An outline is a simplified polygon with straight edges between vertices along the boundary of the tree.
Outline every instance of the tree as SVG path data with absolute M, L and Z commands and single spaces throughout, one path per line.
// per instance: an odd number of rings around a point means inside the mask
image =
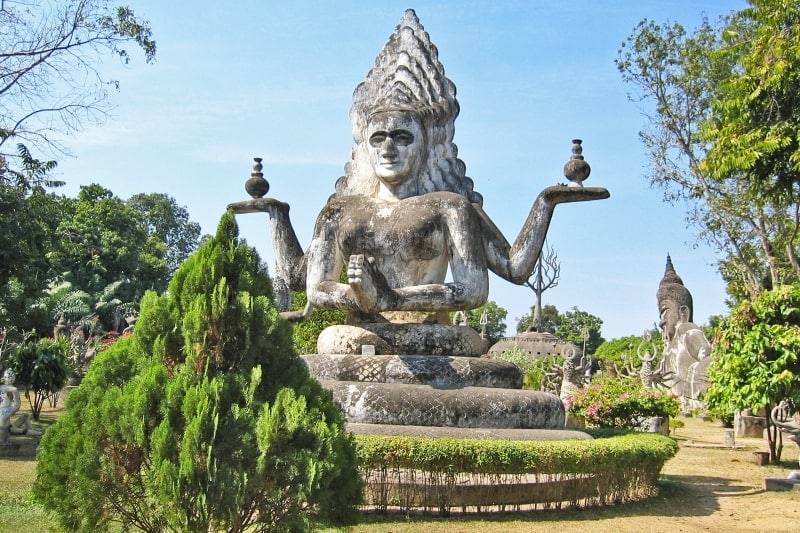
M 782 400 L 787 400 L 793 409 L 800 407 L 800 326 L 800 285 L 795 284 L 764 292 L 752 301 L 746 301 L 739 305 L 719 327 L 716 341 L 712 346 L 712 362 L 708 372 L 710 385 L 703 398 L 712 410 L 724 415 L 750 408 L 756 412 L 762 408 L 768 411 Z M 780 459 L 782 445 L 781 434 L 768 420 L 767 437 L 772 462 L 777 463 Z
M 109 190 L 96 184 L 81 186 L 77 199 L 68 200 L 72 216 L 62 219 L 57 228 L 58 239 L 49 254 L 52 278 L 69 271 L 73 283 L 76 287 L 90 293 L 98 293 L 115 281 L 125 281 L 128 293 L 125 298 L 131 301 L 138 300 L 146 290 L 164 291 L 169 278 L 164 242 L 151 237 L 139 211 L 133 209 Z
M 126 201 L 127 206 L 139 212 L 150 236 L 155 236 L 166 245 L 165 259 L 171 276 L 188 256 L 196 250 L 199 243 L 201 231 L 199 224 L 190 220 L 188 210 L 184 207 L 178 206 L 174 198 L 162 193 L 155 193 L 147 194 L 141 193 L 133 196 Z
M 604 340 L 601 335 L 602 319 L 587 312 L 581 310 L 575 305 L 571 310 L 567 311 L 560 315 L 560 320 L 555 332 L 556 337 L 572 342 L 578 346 L 583 348 L 585 354 L 593 354 L 598 347 Z
M 544 305 L 541 310 L 542 332 L 554 333 L 558 325 L 560 317 L 558 310 L 554 305 Z M 517 332 L 520 333 L 530 330 L 533 318 L 534 310 L 532 307 L 530 313 L 517 318 Z
M 534 271 L 529 279 L 525 283 L 534 293 L 536 298 L 534 306 L 532 308 L 532 317 L 531 322 L 527 329 L 530 331 L 545 331 L 545 326 L 542 314 L 542 295 L 545 291 L 558 285 L 558 280 L 560 276 L 560 266 L 555 249 L 546 246 L 544 253 L 539 255 Z
M 129 7 L 114 7 L 106 0 L 79 0 L 31 2 L 24 0 L 3 0 L 0 12 L 0 156 L 14 160 L 17 156 L 4 148 L 9 140 L 16 139 L 39 151 L 64 151 L 53 134 L 75 132 L 87 121 L 95 123 L 105 118 L 109 109 L 107 87 L 119 87 L 118 82 L 104 77 L 97 67 L 105 56 L 115 55 L 126 64 L 131 57 L 125 46 L 132 44 L 142 49 L 147 62 L 154 60 L 156 49 L 148 22 L 137 18 Z
M 505 336 L 506 326 L 505 320 L 507 316 L 507 310 L 501 307 L 495 302 L 490 300 L 481 306 L 467 312 L 467 321 L 470 327 L 481 333 L 483 329 L 483 325 L 480 320 L 485 310 L 486 313 L 486 337 L 491 345 L 495 343 Z
M 239 241 L 234 215 L 229 211 L 221 220 L 216 236 L 207 241 L 176 273 L 165 296 L 148 291 L 134 332 L 98 356 L 80 386 L 70 393 L 66 412 L 43 436 L 33 493 L 46 507 L 55 510 L 65 528 L 92 530 L 113 524 L 150 531 L 307 531 L 310 519 L 316 516 L 340 522 L 351 519 L 362 494 L 352 439 L 344 430 L 344 417 L 332 399 L 308 373 L 305 365 L 292 349 L 289 323 L 281 320 L 273 303 L 268 277 L 256 252 Z
M 11 356 L 11 366 L 14 370 L 19 384 L 25 387 L 25 394 L 31 407 L 33 418 L 38 421 L 45 401 L 58 392 L 65 386 L 70 375 L 70 369 L 68 359 L 70 349 L 69 342 L 66 338 L 57 338 L 53 340 L 46 338 L 42 338 L 37 341 L 28 340 L 18 345 Z M 33 400 L 29 395 L 33 391 Z
M 723 38 L 724 32 L 736 32 L 742 27 L 740 14 L 722 19 L 716 26 L 705 20 L 691 35 L 679 24 L 663 26 L 644 19 L 623 45 L 616 63 L 624 81 L 637 87 L 630 99 L 641 103 L 649 126 L 639 134 L 650 159 L 648 178 L 653 186 L 663 189 L 665 201 L 685 204 L 687 222 L 698 231 L 697 238 L 719 251 L 719 271 L 728 284 L 728 292 L 734 302 L 754 296 L 764 289 L 798 279 L 798 270 L 792 266 L 790 246 L 798 230 L 800 205 L 793 196 L 779 203 L 740 201 L 747 196 L 748 186 L 739 173 L 728 173 L 709 156 L 714 153 L 716 140 L 706 124 L 718 123 L 714 110 L 729 98 L 722 89 L 742 68 L 737 53 L 724 53 L 728 46 Z

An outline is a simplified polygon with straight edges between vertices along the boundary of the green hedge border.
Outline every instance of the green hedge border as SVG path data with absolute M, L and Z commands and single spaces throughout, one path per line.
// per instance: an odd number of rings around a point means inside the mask
M 381 510 L 434 510 L 445 514 L 456 508 L 481 512 L 530 509 L 540 509 L 614 504 L 637 500 L 653 495 L 657 490 L 656 483 L 663 464 L 677 453 L 678 445 L 672 438 L 650 433 L 610 433 L 595 433 L 598 438 L 585 440 L 524 441 L 355 435 L 357 453 L 366 483 L 365 498 L 366 507 Z

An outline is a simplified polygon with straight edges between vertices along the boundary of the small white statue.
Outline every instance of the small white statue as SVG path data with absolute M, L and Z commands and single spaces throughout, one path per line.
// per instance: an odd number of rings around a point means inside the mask
M 0 445 L 6 445 L 10 444 L 10 418 L 20 409 L 21 403 L 21 399 L 19 391 L 14 385 L 16 376 L 13 370 L 9 368 L 4 373 L 2 379 L 3 383 L 0 387 Z

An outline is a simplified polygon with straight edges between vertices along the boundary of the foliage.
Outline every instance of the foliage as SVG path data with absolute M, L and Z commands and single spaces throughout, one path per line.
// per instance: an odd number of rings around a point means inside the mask
M 329 326 L 345 323 L 347 311 L 322 309 L 314 308 L 310 316 L 305 320 L 293 323 L 292 332 L 292 338 L 294 349 L 301 354 L 313 354 L 317 352 L 317 338 L 322 331 Z M 305 306 L 307 301 L 305 292 L 293 292 L 293 297 L 292 308 L 295 310 L 302 310 Z
M 646 341 L 645 336 L 636 336 L 632 335 L 603 342 L 592 355 L 599 362 L 603 371 L 607 373 L 624 374 L 626 369 L 637 371 L 641 368 L 642 362 L 638 355 L 638 351 L 643 341 Z M 663 343 L 660 330 L 654 329 L 645 333 L 652 343 L 655 343 L 658 353 L 663 353 Z M 648 349 L 643 346 L 643 350 Z
M 573 343 L 582 349 L 585 347 L 586 354 L 592 354 L 604 341 L 601 334 L 602 319 L 587 312 L 581 310 L 576 306 L 562 314 L 553 305 L 546 305 L 542 309 L 543 330 L 551 333 L 562 339 Z M 528 330 L 534 314 L 533 308 L 532 313 L 519 318 L 516 331 L 521 332 Z
M 703 137 L 712 147 L 704 164 L 716 179 L 723 179 L 732 173 L 747 184 L 748 197 L 757 202 L 776 202 L 780 205 L 790 198 L 796 202 L 800 180 L 800 121 L 797 114 L 797 94 L 800 89 L 800 30 L 800 6 L 795 0 L 749 0 L 750 6 L 734 15 L 722 35 L 724 44 L 715 55 L 716 61 L 728 61 L 735 66 L 722 83 L 712 102 L 713 115 L 704 124 Z
M 0 129 L 0 157 L 13 158 L 14 154 L 2 151 L 7 140 L 16 138 L 38 149 L 62 149 L 54 133 L 68 133 L 78 130 L 85 122 L 98 123 L 105 117 L 109 108 L 107 86 L 119 87 L 118 81 L 106 79 L 98 69 L 104 57 L 114 55 L 127 63 L 130 55 L 125 46 L 132 44 L 142 49 L 148 62 L 154 59 L 156 50 L 149 23 L 136 17 L 130 7 L 114 7 L 106 0 L 80 0 L 31 2 L 23 0 L 3 0 L 0 12 Z
M 89 336 L 94 331 L 120 330 L 125 326 L 124 318 L 136 314 L 139 300 L 146 290 L 166 291 L 170 273 L 169 261 L 184 257 L 187 250 L 196 245 L 198 229 L 196 223 L 186 221 L 187 214 L 173 199 L 159 195 L 137 195 L 134 202 L 121 200 L 107 189 L 95 184 L 82 187 L 77 198 L 68 198 L 45 193 L 36 189 L 26 197 L 12 186 L 0 187 L 0 203 L 5 190 L 13 201 L 6 205 L 19 211 L 0 215 L 0 230 L 7 229 L 9 239 L 6 257 L 21 266 L 11 268 L 0 266 L 0 281 L 5 280 L 6 291 L 0 292 L 0 324 L 12 325 L 21 330 L 49 331 L 63 315 L 69 326 L 81 326 Z M 165 234 L 170 244 L 161 240 L 161 233 Z M 22 232 L 30 232 L 27 240 Z
M 367 435 L 356 435 L 358 456 L 364 476 L 377 482 L 368 491 L 368 503 L 384 509 L 390 505 L 398 505 L 407 511 L 414 507 L 422 491 L 435 492 L 438 498 L 435 504 L 441 512 L 448 512 L 454 505 L 454 496 L 461 482 L 490 485 L 492 489 L 484 505 L 497 505 L 504 484 L 525 483 L 527 476 L 555 474 L 561 482 L 542 501 L 554 504 L 563 502 L 616 503 L 652 494 L 659 473 L 665 462 L 677 453 L 677 444 L 673 440 L 658 434 L 629 434 L 605 438 L 547 441 L 479 440 L 456 438 L 394 437 Z M 385 484 L 406 482 L 413 474 L 423 488 L 405 485 L 398 489 L 399 495 L 391 499 Z M 526 485 L 522 494 L 515 494 L 517 504 L 527 495 L 531 499 L 530 487 Z M 586 475 L 593 480 L 586 484 Z
M 642 103 L 648 126 L 640 135 L 649 155 L 650 184 L 663 190 L 666 201 L 685 204 L 687 222 L 698 231 L 698 238 L 719 251 L 718 267 L 733 303 L 756 296 L 762 290 L 800 280 L 800 263 L 795 256 L 796 240 L 800 226 L 800 199 L 796 177 L 798 128 L 794 116 L 799 44 L 796 20 L 799 8 L 794 0 L 751 0 L 751 6 L 712 25 L 707 19 L 690 34 L 679 23 L 664 27 L 647 20 L 640 22 L 619 53 L 617 65 L 624 81 L 637 88 L 631 99 Z
M 552 304 L 542 306 L 541 315 L 542 321 L 541 332 L 554 333 L 560 321 L 560 315 L 558 309 Z M 517 318 L 517 323 L 516 332 L 521 333 L 530 330 L 535 312 L 535 307 L 532 307 L 530 313 Z
M 309 376 L 303 361 L 291 350 L 289 324 L 281 320 L 271 300 L 271 286 L 256 252 L 239 241 L 234 215 L 229 211 L 221 220 L 216 236 L 205 242 L 174 275 L 167 295 L 146 294 L 134 333 L 98 355 L 80 386 L 70 393 L 65 415 L 44 434 L 33 492 L 36 498 L 58 514 L 63 526 L 72 529 L 105 529 L 113 525 L 150 531 L 273 531 L 306 530 L 312 517 L 341 522 L 351 520 L 362 495 L 351 438 L 343 431 L 344 417 L 329 395 Z
M 573 416 L 584 418 L 588 424 L 599 427 L 639 429 L 649 417 L 673 417 L 678 414 L 679 404 L 678 400 L 668 393 L 643 386 L 640 380 L 633 378 L 616 379 L 612 378 L 600 378 L 597 382 L 578 390 L 578 392 L 566 398 L 564 404 Z
M 786 400 L 796 409 L 800 404 L 800 317 L 800 285 L 784 286 L 761 294 L 752 301 L 746 301 L 739 305 L 721 325 L 715 342 L 712 346 L 712 362 L 708 372 L 710 385 L 703 398 L 714 412 L 730 413 L 751 408 L 755 413 L 764 406 L 768 411 L 782 400 Z M 780 461 L 780 432 L 770 425 L 767 432 L 772 462 Z
M 165 259 L 169 273 L 174 273 L 181 264 L 196 250 L 199 243 L 201 230 L 199 224 L 190 220 L 188 210 L 184 207 L 178 206 L 174 198 L 162 193 L 154 193 L 148 194 L 140 193 L 131 197 L 125 202 L 127 207 L 139 212 L 150 237 L 154 237 L 166 246 Z
M 552 356 L 541 358 L 534 357 L 524 350 L 516 346 L 508 350 L 493 355 L 494 359 L 510 362 L 518 367 L 523 375 L 523 388 L 532 390 L 553 391 L 558 391 L 560 387 L 560 373 L 563 366 L 563 356 Z
M 483 312 L 486 311 L 487 315 L 486 336 L 490 344 L 494 344 L 505 336 L 506 326 L 505 320 L 507 316 L 507 310 L 499 306 L 496 302 L 489 300 L 481 306 L 475 309 L 466 312 L 468 325 L 480 333 L 483 329 L 483 325 L 480 323 Z
M 604 340 L 601 335 L 602 319 L 589 313 L 574 307 L 560 315 L 560 320 L 555 332 L 555 335 L 561 339 L 572 342 L 579 347 L 585 348 L 585 354 L 593 354 L 597 348 Z
M 68 361 L 70 350 L 70 342 L 64 338 L 42 338 L 35 342 L 29 341 L 17 346 L 11 356 L 11 366 L 17 375 L 18 384 L 26 388 L 25 394 L 31 407 L 33 418 L 38 421 L 45 401 L 52 395 L 57 394 L 66 384 L 71 373 L 71 369 Z M 33 390 L 33 399 L 29 396 Z

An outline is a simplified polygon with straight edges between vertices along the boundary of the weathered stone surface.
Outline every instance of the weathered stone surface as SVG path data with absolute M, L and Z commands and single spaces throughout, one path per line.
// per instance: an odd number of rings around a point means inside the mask
M 562 429 L 503 429 L 421 426 L 408 426 L 380 424 L 347 423 L 346 428 L 350 433 L 366 435 L 403 436 L 417 436 L 434 438 L 445 437 L 471 439 L 506 440 L 522 441 L 527 440 L 537 441 L 548 440 L 587 440 L 593 438 L 588 434 L 581 431 Z
M 496 354 L 516 348 L 520 349 L 528 353 L 532 358 L 544 358 L 554 356 L 568 357 L 574 360 L 576 364 L 580 363 L 581 351 L 575 343 L 561 339 L 550 333 L 544 332 L 526 332 L 510 337 L 505 337 L 490 347 L 488 351 L 489 354 Z
M 342 407 L 349 422 L 359 423 L 457 427 L 515 429 L 563 429 L 565 424 L 565 413 L 563 404 L 557 396 L 537 391 L 467 387 L 460 389 L 437 389 L 429 386 L 385 383 L 369 383 L 330 381 L 322 381 L 323 387 L 332 391 L 335 399 Z
M 472 327 L 441 324 L 371 323 L 355 325 L 339 325 L 327 327 L 318 338 L 316 351 L 320 354 L 360 354 L 362 345 L 374 345 L 376 354 L 381 355 L 434 355 L 479 356 L 486 352 L 488 345 Z
M 373 345 L 376 355 L 387 355 L 397 353 L 395 349 L 375 333 L 363 328 L 349 325 L 339 325 L 326 328 L 319 335 L 317 341 L 317 354 L 361 354 L 363 345 Z
M 522 389 L 523 376 L 516 365 L 503 361 L 482 358 L 464 357 L 405 355 L 328 355 L 317 354 L 302 356 L 312 375 L 321 380 L 400 383 L 428 385 L 439 388 L 459 388 L 469 386 L 497 388 Z
M 709 387 L 707 370 L 711 360 L 711 345 L 700 328 L 693 321 L 693 302 L 691 294 L 675 271 L 670 257 L 668 257 L 664 276 L 660 282 L 657 294 L 657 299 L 664 342 L 664 383 L 670 386 L 673 393 L 681 397 L 685 410 L 703 406 L 699 399 L 701 394 Z

